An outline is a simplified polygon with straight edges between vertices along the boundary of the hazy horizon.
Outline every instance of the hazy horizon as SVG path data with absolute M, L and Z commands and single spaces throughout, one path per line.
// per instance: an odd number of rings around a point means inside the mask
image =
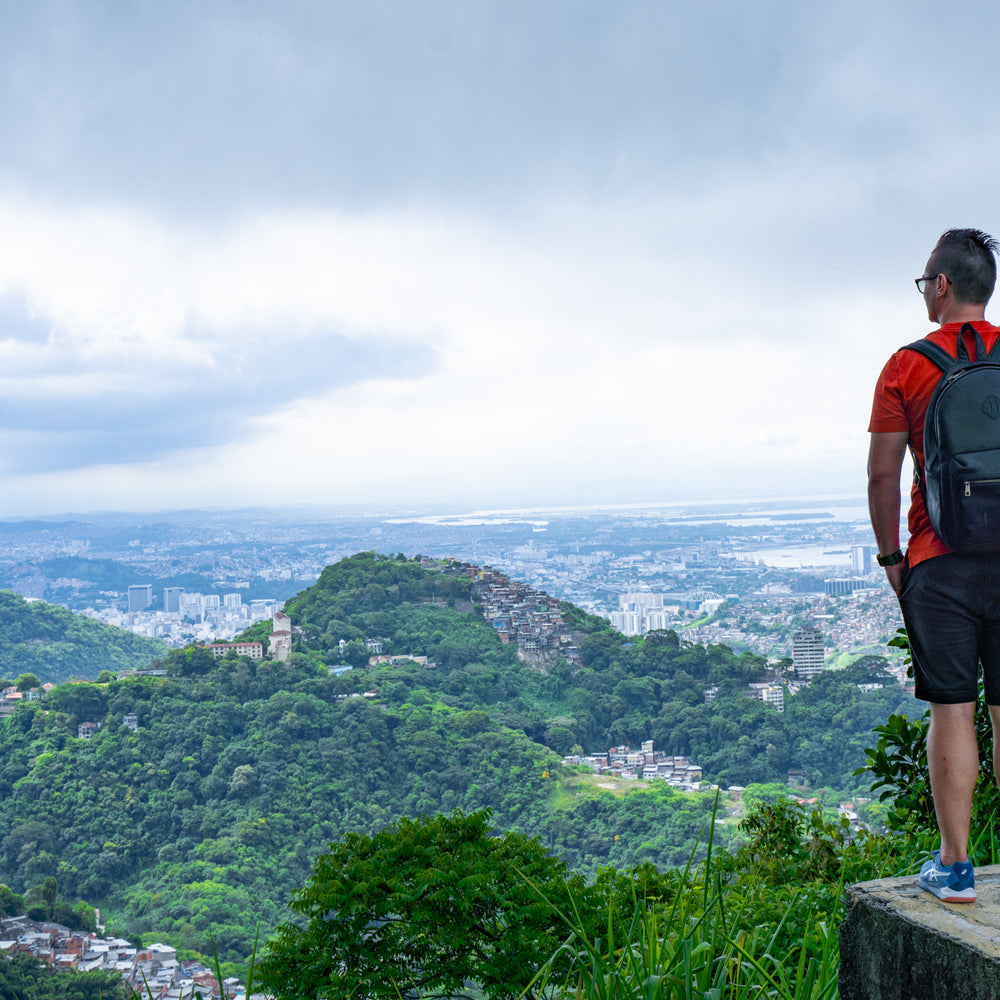
M 255 511 L 272 512 L 339 512 L 371 517 L 397 517 L 407 513 L 423 517 L 459 517 L 542 514 L 569 515 L 591 511 L 616 511 L 631 512 L 692 508 L 791 507 L 805 509 L 827 507 L 862 506 L 867 502 L 863 493 L 800 493 L 783 495 L 714 497 L 671 499 L 590 500 L 561 503 L 542 500 L 512 504 L 456 500 L 448 502 L 394 502 L 344 503 L 300 502 L 242 505 L 221 505 L 133 508 L 55 509 L 32 513 L 0 515 L 0 522 L 11 523 L 35 519 L 47 520 L 140 515 L 162 515 L 246 513 Z

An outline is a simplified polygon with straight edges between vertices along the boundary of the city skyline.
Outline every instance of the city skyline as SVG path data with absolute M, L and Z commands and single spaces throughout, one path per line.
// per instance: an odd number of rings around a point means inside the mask
M 979 87 L 957 105 L 939 81 L 938 54 L 967 42 L 965 25 L 930 19 L 930 5 L 893 2 L 814 7 L 583 3 L 333 2 L 130 5 L 43 0 L 30 6 L 5 4 L 0 91 L 0 223 L 8 237 L 0 251 L 0 473 L 0 518 L 92 511 L 323 504 L 492 506 L 683 501 L 863 491 L 871 388 L 888 355 L 930 328 L 912 284 L 940 231 L 958 224 L 1000 233 L 990 158 L 997 110 Z M 965 10 L 986 33 L 1000 22 L 996 8 L 975 2 Z

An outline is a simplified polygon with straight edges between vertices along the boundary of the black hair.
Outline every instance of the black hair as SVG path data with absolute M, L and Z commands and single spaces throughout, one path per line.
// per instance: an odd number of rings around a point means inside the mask
M 933 266 L 946 275 L 952 287 L 956 301 L 984 305 L 992 296 L 996 283 L 997 271 L 995 255 L 1000 251 L 1000 243 L 984 232 L 976 229 L 950 229 L 940 237 L 932 254 Z

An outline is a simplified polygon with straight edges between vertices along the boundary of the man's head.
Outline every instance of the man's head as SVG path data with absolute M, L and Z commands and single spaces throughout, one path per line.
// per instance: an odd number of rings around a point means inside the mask
M 1000 244 L 984 232 L 974 229 L 952 229 L 945 232 L 938 241 L 927 263 L 925 274 L 929 276 L 945 276 L 947 289 L 955 303 L 985 306 L 992 295 L 995 287 L 997 274 L 995 254 L 1000 251 Z M 928 291 L 935 295 L 935 283 L 929 283 Z M 945 287 L 945 283 L 938 282 L 938 291 Z

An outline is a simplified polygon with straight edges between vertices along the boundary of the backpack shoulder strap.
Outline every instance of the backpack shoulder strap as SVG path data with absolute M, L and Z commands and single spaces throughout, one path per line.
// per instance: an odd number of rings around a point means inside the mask
M 956 336 L 956 355 L 952 355 L 938 345 L 925 338 L 905 346 L 901 350 L 912 350 L 925 356 L 944 372 L 962 363 L 969 363 L 971 359 L 966 348 L 963 335 L 967 332 L 974 336 L 976 348 L 976 360 L 987 360 L 1000 343 L 1000 336 L 991 351 L 987 354 L 981 335 L 970 322 L 964 323 Z
M 904 346 L 901 350 L 911 350 L 926 357 L 945 373 L 963 362 L 962 355 L 968 362 L 968 356 L 960 330 L 957 340 L 957 348 L 958 357 L 953 356 L 943 348 L 927 339 L 923 339 Z M 925 489 L 925 481 L 922 466 L 918 459 L 911 440 L 909 447 L 913 469 L 913 479 L 920 491 L 926 502 Z
M 995 361 L 1000 361 L 1000 335 L 999 333 L 991 349 L 984 357 L 986 360 Z
M 967 359 L 967 352 L 965 348 L 963 334 L 969 332 L 974 335 L 976 348 L 976 361 L 986 360 L 988 356 L 984 344 L 981 334 L 975 328 L 972 323 L 964 323 L 958 335 L 958 355 L 961 360 L 964 354 Z
M 900 350 L 910 350 L 925 356 L 944 372 L 946 372 L 958 364 L 960 360 L 935 343 L 923 339 L 905 346 Z M 959 343 L 964 348 L 960 336 Z

